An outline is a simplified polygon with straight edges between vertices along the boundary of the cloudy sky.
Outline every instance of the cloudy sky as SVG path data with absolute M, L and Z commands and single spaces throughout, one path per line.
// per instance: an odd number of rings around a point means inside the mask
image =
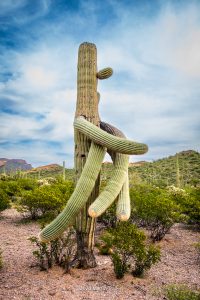
M 149 0 L 73 0 L 0 0 L 0 157 L 25 159 L 34 166 L 55 163 L 61 164 L 64 159 L 68 167 L 73 167 L 73 122 L 76 99 L 76 81 L 77 55 L 79 44 L 85 41 L 96 43 L 98 51 L 98 69 L 110 66 L 115 70 L 113 76 L 107 80 L 99 82 L 98 89 L 101 94 L 100 109 L 101 119 L 120 128 L 131 139 L 149 144 L 149 152 L 142 156 L 131 157 L 131 161 L 146 160 L 152 161 L 186 149 L 200 150 L 200 83 L 200 1 L 174 0 L 169 1 Z

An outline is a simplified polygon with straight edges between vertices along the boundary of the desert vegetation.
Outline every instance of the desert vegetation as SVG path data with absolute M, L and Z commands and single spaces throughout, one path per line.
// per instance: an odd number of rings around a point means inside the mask
M 192 231 L 195 239 L 191 245 L 196 268 L 199 268 L 199 244 L 198 235 L 200 215 L 200 205 L 199 200 L 200 188 L 196 180 L 194 185 L 192 179 L 183 186 L 176 187 L 176 175 L 172 184 L 168 185 L 159 184 L 165 180 L 150 183 L 144 179 L 146 175 L 146 166 L 143 175 L 140 174 L 141 180 L 134 182 L 130 180 L 131 214 L 129 221 L 119 222 L 116 216 L 116 204 L 114 203 L 103 215 L 98 218 L 97 226 L 98 230 L 95 239 L 96 248 L 95 253 L 100 260 L 109 259 L 110 263 L 108 270 L 118 279 L 131 278 L 139 278 L 141 284 L 153 276 L 159 269 L 164 259 L 163 255 L 168 237 L 175 229 L 178 235 L 180 230 L 185 230 L 184 234 L 189 237 Z M 18 222 L 15 233 L 22 225 L 25 231 L 27 226 L 34 226 L 36 233 L 58 215 L 66 204 L 74 189 L 74 183 L 72 179 L 73 170 L 65 173 L 64 179 L 62 166 L 58 174 L 47 174 L 45 169 L 46 178 L 40 170 L 40 179 L 26 176 L 22 172 L 17 175 L 2 174 L 0 182 L 0 221 L 3 228 L 6 211 L 11 212 L 10 224 L 16 225 L 15 215 L 17 214 Z M 40 242 L 36 234 L 26 233 L 28 242 L 28 259 L 39 272 L 61 267 L 64 273 L 74 273 L 74 264 L 77 248 L 75 230 L 73 226 L 59 238 L 49 243 Z M 158 287 L 159 293 L 151 292 L 151 299 L 179 299 L 199 299 L 198 286 L 189 281 L 177 282 L 175 280 Z M 0 245 L 0 257 L 1 275 L 6 274 L 7 265 L 12 264 L 12 257 L 6 251 L 5 240 Z M 104 165 L 102 171 L 102 189 L 113 167 Z M 177 271 L 172 267 L 171 276 Z M 30 263 L 27 267 L 31 275 Z M 133 173 L 131 165 L 128 172 Z M 158 161 L 151 164 L 159 164 Z M 139 165 L 134 172 L 138 171 Z M 179 253 L 174 253 L 178 257 Z

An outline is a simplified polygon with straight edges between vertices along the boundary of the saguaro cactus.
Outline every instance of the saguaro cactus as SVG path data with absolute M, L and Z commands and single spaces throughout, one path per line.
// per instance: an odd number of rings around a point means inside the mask
M 63 173 L 63 177 L 62 175 L 63 179 L 64 182 L 66 178 L 65 173 L 66 169 L 65 171 L 65 161 L 63 161 L 63 171 L 62 169 Z
M 75 118 L 83 116 L 90 122 L 97 126 L 99 126 L 100 121 L 98 109 L 97 80 L 96 73 L 97 75 L 97 50 L 95 45 L 91 43 L 84 43 L 79 46 L 77 77 L 77 100 Z M 95 221 L 87 215 L 87 211 L 89 206 L 97 196 L 99 192 L 99 186 L 100 180 L 97 175 L 96 183 L 91 194 L 88 198 L 88 200 L 77 217 L 76 222 L 77 248 L 76 261 L 80 267 L 84 267 L 84 268 L 97 266 L 93 252 L 94 244 Z M 80 177 L 89 152 L 91 141 L 86 136 L 75 129 L 75 161 L 76 183 Z
M 77 103 L 74 124 L 75 150 L 75 159 L 76 187 L 65 208 L 55 220 L 42 230 L 39 237 L 42 241 L 47 242 L 61 235 L 66 228 L 75 222 L 77 238 L 77 243 L 76 266 L 86 268 L 96 266 L 95 258 L 93 253 L 95 224 L 96 217 L 103 213 L 113 202 L 117 197 L 117 218 L 124 221 L 128 219 L 130 215 L 130 201 L 128 188 L 128 168 L 129 154 L 144 154 L 148 149 L 145 144 L 135 142 L 126 139 L 122 132 L 111 125 L 100 121 L 98 110 L 98 106 L 100 95 L 97 91 L 97 79 L 105 79 L 111 76 L 113 72 L 111 68 L 106 68 L 97 72 L 97 53 L 95 44 L 84 43 L 79 46 L 78 65 L 77 92 Z M 106 149 L 113 159 L 114 166 L 114 170 L 112 175 L 104 190 L 99 195 L 99 174 Z

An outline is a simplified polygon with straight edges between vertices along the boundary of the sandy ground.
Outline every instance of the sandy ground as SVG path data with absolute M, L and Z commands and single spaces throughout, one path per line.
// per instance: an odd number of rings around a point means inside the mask
M 167 299 L 162 295 L 162 290 L 165 285 L 173 283 L 185 284 L 196 289 L 200 287 L 199 273 L 200 269 L 197 263 L 197 254 L 194 245 L 198 240 L 198 233 L 189 229 L 189 227 L 179 224 L 175 225 L 160 244 L 162 256 L 161 262 L 154 266 L 143 279 L 135 278 L 128 274 L 121 280 L 116 279 L 113 271 L 112 264 L 109 257 L 96 254 L 98 266 L 96 268 L 87 270 L 73 269 L 71 275 L 67 274 L 63 274 L 63 268 L 55 267 L 47 272 L 45 271 L 41 272 L 38 267 L 32 267 L 35 262 L 32 252 L 34 248 L 28 239 L 28 237 L 39 234 L 39 226 L 35 223 L 22 224 L 21 217 L 14 209 L 9 209 L 1 213 L 0 222 L 0 247 L 3 252 L 4 267 L 0 272 L 0 299 L 4 300 L 11 299 L 30 300 L 34 299 L 41 300 L 51 299 L 96 300 L 113 300 L 118 299 L 123 300 L 127 299 L 140 300 L 156 300 Z

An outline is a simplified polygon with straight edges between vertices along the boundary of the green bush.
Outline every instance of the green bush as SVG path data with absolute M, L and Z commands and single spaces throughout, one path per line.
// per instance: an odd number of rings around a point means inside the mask
M 146 237 L 143 231 L 138 229 L 137 226 L 128 222 L 119 222 L 115 228 L 108 229 L 100 238 L 109 249 L 111 248 L 111 258 L 114 266 L 114 270 L 117 278 L 122 278 L 127 271 L 131 270 L 134 276 L 142 276 L 146 270 L 150 268 L 152 264 L 156 263 L 160 258 L 160 249 L 154 246 L 146 244 Z
M 109 232 L 105 231 L 101 237 L 100 238 L 101 242 L 100 243 L 98 242 L 94 245 L 98 248 L 101 255 L 110 255 L 112 251 L 112 240 Z
M 38 185 L 37 180 L 28 178 L 21 178 L 16 181 L 21 189 L 21 190 L 26 191 L 31 191 L 38 187 Z
M 10 203 L 9 198 L 3 189 L 0 187 L 0 212 L 10 207 Z
M 105 226 L 110 228 L 111 226 L 112 228 L 116 227 L 117 222 L 116 211 L 116 205 L 114 202 L 102 215 L 98 217 L 98 222 L 100 222 L 104 224 Z
M 29 212 L 32 219 L 36 219 L 40 216 L 44 216 L 49 213 L 54 216 L 58 214 L 63 208 L 69 198 L 71 194 L 73 189 L 72 184 L 65 183 L 67 184 L 63 184 L 45 185 L 37 188 L 32 191 L 28 191 L 23 194 L 22 198 L 18 200 L 17 207 L 18 211 L 25 212 Z
M 133 275 L 139 277 L 143 276 L 145 270 L 146 270 L 150 269 L 153 264 L 155 264 L 159 259 L 160 261 L 160 250 L 152 245 L 149 245 L 149 247 L 147 251 L 142 252 L 142 250 L 140 254 L 138 254 L 138 257 L 136 261 L 135 268 L 133 271 Z
M 119 253 L 115 252 L 113 252 L 112 255 L 111 255 L 114 268 L 114 271 L 117 279 L 120 279 L 124 277 L 124 275 L 127 271 L 128 270 L 128 266 L 126 260 L 125 260 L 121 258 Z
M 172 196 L 174 201 L 181 206 L 182 212 L 188 217 L 187 220 L 189 224 L 195 224 L 200 225 L 200 187 L 193 187 L 189 188 L 185 189 L 187 190 L 182 190 L 178 191 L 177 189 L 171 189 L 170 192 Z
M 4 181 L 1 185 L 5 192 L 9 197 L 17 196 L 21 196 L 22 191 L 21 187 L 18 182 L 17 180 L 10 180 L 8 181 Z
M 29 239 L 36 247 L 37 245 L 37 249 L 33 251 L 33 254 L 37 260 L 40 268 L 40 270 L 47 270 L 55 265 L 58 265 L 64 268 L 67 274 L 70 270 L 70 263 L 74 257 L 76 248 L 75 247 L 75 240 L 74 236 L 75 232 L 73 228 L 70 228 L 60 237 L 48 243 L 41 242 L 37 237 L 30 237 Z
M 150 230 L 150 236 L 153 241 L 160 241 L 165 235 L 169 230 L 174 223 L 182 220 L 182 218 L 180 206 L 173 201 L 168 191 L 160 188 L 148 185 L 138 185 L 131 189 L 131 203 L 132 209 L 131 216 L 131 220 L 140 226 L 142 226 Z
M 200 300 L 200 293 L 197 291 L 193 291 L 187 287 L 185 286 L 169 285 L 165 290 L 165 295 L 167 298 L 167 300 Z

